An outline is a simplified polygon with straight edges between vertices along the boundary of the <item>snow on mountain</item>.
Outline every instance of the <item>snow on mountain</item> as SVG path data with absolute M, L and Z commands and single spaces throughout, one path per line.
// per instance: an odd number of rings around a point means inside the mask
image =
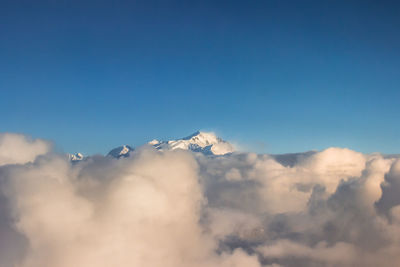
M 128 145 L 124 145 L 119 147 L 118 147 L 111 150 L 107 155 L 107 156 L 111 156 L 116 158 L 127 157 L 131 154 L 129 153 L 135 149 Z
M 212 132 L 202 132 L 198 131 L 193 134 L 189 136 L 179 139 L 175 140 L 163 141 L 153 140 L 147 143 L 150 145 L 161 151 L 180 149 L 193 151 L 194 152 L 200 152 L 206 155 L 223 155 L 234 152 L 234 147 L 228 142 L 218 137 Z M 129 157 L 130 152 L 134 151 L 134 148 L 128 145 L 122 145 L 111 150 L 107 155 L 116 158 Z M 80 152 L 75 154 L 67 154 L 71 162 L 79 162 L 85 158 Z
M 83 154 L 79 153 L 75 153 L 77 154 L 68 154 L 68 157 L 70 161 L 75 162 L 83 160 L 84 158 Z
M 222 155 L 234 152 L 234 147 L 229 143 L 216 136 L 213 132 L 202 132 L 198 131 L 193 134 L 187 137 L 181 139 L 166 141 L 162 141 L 154 140 L 148 143 L 149 144 L 160 150 L 172 150 L 179 149 L 190 150 L 194 152 L 201 152 L 207 155 Z

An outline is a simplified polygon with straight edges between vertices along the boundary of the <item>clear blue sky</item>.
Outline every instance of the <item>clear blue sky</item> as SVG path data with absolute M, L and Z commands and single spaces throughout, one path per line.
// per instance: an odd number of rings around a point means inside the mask
M 33 1 L 1 0 L 0 6 L 0 132 L 18 132 L 52 140 L 58 145 L 58 149 L 69 152 L 104 153 L 113 147 L 125 143 L 139 145 L 154 138 L 167 139 L 185 136 L 199 129 L 215 131 L 226 139 L 235 141 L 254 151 L 274 153 L 293 152 L 337 146 L 350 148 L 365 152 L 400 153 L 400 5 L 398 1 L 288 1 L 280 0 L 266 1 Z

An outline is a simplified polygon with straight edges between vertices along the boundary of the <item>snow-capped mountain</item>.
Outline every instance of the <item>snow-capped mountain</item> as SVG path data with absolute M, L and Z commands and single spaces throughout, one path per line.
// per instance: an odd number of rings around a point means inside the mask
M 152 140 L 146 144 L 150 145 L 161 151 L 173 150 L 178 149 L 189 150 L 194 152 L 198 152 L 202 153 L 206 155 L 223 155 L 234 152 L 234 147 L 228 142 L 218 137 L 212 132 L 204 132 L 198 131 L 193 134 L 189 136 L 180 139 L 165 141 Z M 134 151 L 134 148 L 128 145 L 122 145 L 111 150 L 106 156 L 117 158 L 129 157 L 130 152 Z M 78 162 L 86 158 L 80 152 L 75 154 L 67 154 L 71 162 Z
M 111 150 L 107 155 L 107 156 L 111 156 L 116 158 L 127 157 L 131 154 L 129 153 L 135 149 L 128 145 L 124 145 L 119 147 L 118 147 Z
M 83 160 L 84 158 L 83 154 L 79 153 L 75 153 L 77 154 L 68 154 L 68 157 L 70 161 L 75 162 Z
M 175 140 L 166 141 L 162 141 L 154 140 L 148 143 L 153 146 L 159 150 L 173 150 L 177 149 L 190 150 L 194 152 L 201 152 L 207 155 L 222 155 L 234 152 L 234 147 L 229 143 L 216 136 L 213 132 L 202 132 L 198 131 L 193 134 L 184 138 Z

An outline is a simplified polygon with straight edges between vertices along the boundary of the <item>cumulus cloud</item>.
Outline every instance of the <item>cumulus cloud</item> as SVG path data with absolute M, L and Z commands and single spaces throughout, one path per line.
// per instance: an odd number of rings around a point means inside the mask
M 1 183 L 3 194 L 9 207 L 9 222 L 25 240 L 24 248 L 13 248 L 21 250 L 21 257 L 15 260 L 18 266 L 41 266 L 45 267 L 80 266 L 242 266 L 260 266 L 256 256 L 247 254 L 240 249 L 234 251 L 217 253 L 217 244 L 211 235 L 206 233 L 199 222 L 202 208 L 206 203 L 198 178 L 198 164 L 188 152 L 178 151 L 160 153 L 153 150 L 144 149 L 126 159 L 117 160 L 99 157 L 73 165 L 64 156 L 50 155 L 38 158 L 32 163 L 13 165 L 6 165 L 1 168 Z M 7 246 L 7 240 L 2 239 L 2 246 Z M 12 148 L 12 144 L 8 144 L 4 147 Z
M 148 146 L 135 151 L 127 158 L 115 159 L 110 157 L 94 156 L 78 163 L 71 163 L 67 157 L 53 153 L 48 142 L 41 140 L 32 140 L 21 135 L 0 134 L 0 266 L 40 267 L 137 266 L 189 267 L 214 266 L 398 266 L 400 262 L 400 160 L 379 154 L 367 155 L 343 148 L 331 148 L 318 152 L 281 155 L 259 155 L 252 153 L 235 153 L 223 156 L 210 156 L 181 150 L 171 151 L 158 151 Z
M 43 140 L 38 139 L 34 140 L 21 134 L 0 133 L 0 165 L 11 164 L 21 164 L 33 161 L 38 155 L 45 154 L 49 152 L 51 148 L 50 143 Z

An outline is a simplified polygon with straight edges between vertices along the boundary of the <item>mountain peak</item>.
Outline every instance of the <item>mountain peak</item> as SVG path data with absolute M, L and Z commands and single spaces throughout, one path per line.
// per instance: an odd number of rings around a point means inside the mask
M 192 134 L 186 137 L 182 138 L 183 140 L 187 140 L 191 139 L 191 138 L 196 136 L 202 133 L 199 131 L 197 131 Z
M 107 156 L 111 156 L 116 158 L 127 157 L 131 154 L 129 153 L 135 149 L 128 145 L 122 145 L 122 146 L 112 149 L 107 155 Z
M 196 131 L 196 132 L 186 137 L 180 139 L 160 142 L 159 141 L 155 142 L 155 140 L 148 143 L 160 150 L 172 150 L 179 149 L 190 150 L 196 152 L 201 152 L 208 155 L 222 155 L 233 152 L 234 150 L 233 146 L 229 143 L 216 136 L 213 132 L 208 132 Z
M 68 157 L 71 162 L 75 162 L 83 160 L 84 158 L 83 154 L 79 153 L 74 153 L 76 154 L 67 154 Z

